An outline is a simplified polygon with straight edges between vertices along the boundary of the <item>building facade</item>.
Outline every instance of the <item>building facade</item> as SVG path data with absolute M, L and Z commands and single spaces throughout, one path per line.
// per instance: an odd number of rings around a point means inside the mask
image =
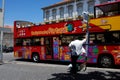
M 107 2 L 110 1 L 117 1 L 115 0 L 62 0 L 64 1 L 48 6 L 41 9 L 43 9 L 43 13 L 44 17 L 42 18 L 44 18 L 44 22 L 50 22 L 48 23 L 54 22 L 58 22 L 62 20 L 67 20 L 69 19 L 76 20 L 76 19 L 81 17 L 83 11 L 87 11 L 91 14 L 89 15 L 93 15 L 94 11 L 94 5 Z
M 0 9 L 0 31 L 2 30 L 3 30 L 3 39 L 2 43 L 3 41 L 2 45 L 8 47 L 13 47 L 13 29 L 12 31 L 13 28 L 8 26 L 4 26 L 3 28 L 3 13 L 1 7 Z M 1 32 L 0 32 L 0 37 L 1 36 Z M 0 38 L 1 41 L 1 37 Z M 1 44 L 0 43 L 0 45 L 1 45 Z
M 3 41 L 2 45 L 8 47 L 13 47 L 13 32 L 12 28 L 5 27 L 4 29 L 5 31 L 3 33 L 3 40 L 2 43 Z M 4 28 L 0 27 L 0 30 Z M 0 38 L 1 41 L 1 36 Z M 1 35 L 1 32 L 0 34 Z
M 3 39 L 2 43 L 3 41 L 2 45 L 7 47 L 11 47 L 12 46 L 13 48 L 13 30 L 11 29 L 12 27 L 5 26 L 3 27 L 2 23 L 3 25 L 3 13 L 1 7 L 0 9 L 0 31 L 2 30 L 3 32 Z M 1 32 L 0 32 L 0 36 L 1 36 Z M 1 41 L 1 37 L 0 38 Z

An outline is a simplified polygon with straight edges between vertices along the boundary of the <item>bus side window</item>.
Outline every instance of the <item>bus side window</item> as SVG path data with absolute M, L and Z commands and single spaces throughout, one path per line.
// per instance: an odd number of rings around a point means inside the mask
M 23 44 L 21 45 L 26 46 L 26 40 L 23 40 Z
M 31 39 L 23 39 L 23 46 L 30 46 L 31 44 Z
M 105 35 L 105 39 L 106 43 L 116 43 L 114 44 L 120 43 L 120 33 L 118 32 L 115 32 L 111 33 L 106 33 Z
M 15 46 L 22 46 L 23 40 L 21 39 L 16 39 L 15 44 Z
M 29 46 L 31 45 L 31 39 L 27 39 L 26 41 L 26 45 Z
M 90 34 L 90 44 L 94 44 L 95 42 L 95 34 Z
M 42 37 L 40 41 L 41 41 L 41 45 L 44 45 L 44 38 Z
M 45 39 L 45 44 L 48 45 L 50 44 L 50 42 L 48 38 Z
M 16 24 L 16 27 L 19 28 L 21 27 L 20 24 Z
M 97 42 L 95 43 L 104 43 L 105 42 L 104 35 L 105 34 L 97 34 Z
M 61 44 L 64 45 L 69 45 L 70 41 L 71 42 L 73 38 L 73 36 L 65 36 L 61 38 Z
M 115 43 L 119 43 L 120 41 L 120 40 L 119 36 L 120 38 L 119 33 L 113 33 L 112 36 L 112 40 L 113 38 L 112 42 Z
M 32 41 L 31 41 L 33 46 L 36 46 L 41 45 L 41 44 L 40 40 L 41 42 L 40 38 L 33 38 Z

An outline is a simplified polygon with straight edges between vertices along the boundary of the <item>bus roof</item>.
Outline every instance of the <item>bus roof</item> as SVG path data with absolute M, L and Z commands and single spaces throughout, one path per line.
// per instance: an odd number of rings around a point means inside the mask
M 120 2 L 120 0 L 119 0 L 112 2 L 107 2 L 102 4 L 98 4 L 94 6 L 96 7 L 108 5 L 115 4 Z
M 103 12 L 107 12 L 118 11 L 120 6 L 120 0 L 117 0 L 119 1 L 105 3 L 94 6 L 97 7 L 103 11 Z

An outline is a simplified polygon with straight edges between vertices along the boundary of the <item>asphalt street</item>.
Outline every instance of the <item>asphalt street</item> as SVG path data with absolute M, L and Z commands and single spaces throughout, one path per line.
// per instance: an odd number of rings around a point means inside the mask
M 6 54 L 5 52 L 3 59 L 4 63 L 1 65 L 0 66 L 0 80 L 120 80 L 120 68 L 116 69 L 106 68 L 88 67 L 86 68 L 88 69 L 84 72 L 79 72 L 76 74 L 70 74 L 67 69 L 67 65 L 55 64 L 42 63 L 40 62 L 41 63 L 36 63 L 29 61 L 18 60 L 14 59 L 13 54 L 14 53 L 8 53 Z

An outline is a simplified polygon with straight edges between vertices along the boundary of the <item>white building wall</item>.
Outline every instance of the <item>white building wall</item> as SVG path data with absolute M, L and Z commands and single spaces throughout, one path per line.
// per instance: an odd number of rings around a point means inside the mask
M 3 44 L 1 45 L 6 45 L 8 47 L 13 47 L 13 32 L 4 32 L 3 35 L 3 42 L 2 40 Z M 0 34 L 1 36 L 1 32 Z
M 60 17 L 59 11 L 60 7 L 55 8 L 57 9 L 56 14 L 57 14 L 56 19 L 58 21 Z
M 69 5 L 64 5 L 64 13 L 65 11 L 64 16 L 65 20 L 68 16 L 68 12 L 67 7 Z
M 49 9 L 50 13 L 49 21 L 50 20 L 52 20 L 52 9 Z
M 6 45 L 8 47 L 13 47 L 13 33 L 4 33 L 3 40 L 3 45 Z
M 77 13 L 77 5 L 78 3 L 82 3 L 83 4 L 83 9 L 84 11 L 88 11 L 88 8 L 89 6 L 88 6 L 88 2 L 93 1 L 95 6 L 96 4 L 99 4 L 108 0 L 79 0 L 79 1 L 75 2 L 76 0 L 73 3 L 68 3 L 64 5 L 60 5 L 60 6 L 54 7 L 54 9 L 56 9 L 57 10 L 56 21 L 60 19 L 59 9 L 61 6 L 64 7 L 64 18 L 65 20 L 68 19 L 69 17 L 68 17 L 68 7 L 69 5 L 73 5 L 73 16 L 72 17 L 73 19 L 76 18 L 76 16 L 78 16 L 78 13 Z M 52 10 L 53 8 L 48 9 L 50 10 L 50 17 L 49 17 L 49 21 L 51 22 L 54 19 L 52 18 Z M 44 20 L 48 20 L 45 17 Z M 115 1 L 115 0 L 111 0 L 111 1 Z M 45 11 L 44 11 L 45 12 Z M 45 14 L 45 13 L 44 13 Z M 45 22 L 46 22 L 46 21 Z
M 88 0 L 84 0 L 83 3 L 83 9 L 84 11 L 88 11 L 88 3 L 87 5 Z

